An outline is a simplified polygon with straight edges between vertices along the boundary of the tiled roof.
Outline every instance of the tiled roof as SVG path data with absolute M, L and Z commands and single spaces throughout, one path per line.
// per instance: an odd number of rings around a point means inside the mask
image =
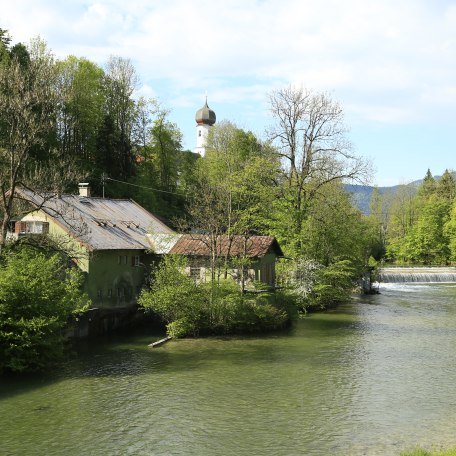
M 215 248 L 218 255 L 241 256 L 245 255 L 249 257 L 262 257 L 269 253 L 274 253 L 279 256 L 283 256 L 283 253 L 276 239 L 271 236 L 251 236 L 246 238 L 243 236 L 231 236 L 225 235 L 216 237 Z M 199 234 L 186 234 L 181 236 L 170 250 L 169 253 L 174 254 L 180 254 L 192 256 L 210 256 L 211 252 L 211 239 L 209 235 Z
M 145 234 L 155 232 L 160 233 L 175 234 L 172 230 L 152 214 L 130 199 L 116 199 L 92 197 L 84 197 L 73 195 L 51 196 L 41 195 L 21 188 L 18 193 L 23 195 L 26 199 L 43 211 L 74 237 L 86 245 L 91 250 L 142 249 L 149 249 L 150 245 Z

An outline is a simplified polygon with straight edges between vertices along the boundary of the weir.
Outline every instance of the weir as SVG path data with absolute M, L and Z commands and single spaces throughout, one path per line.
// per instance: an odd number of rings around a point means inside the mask
M 381 283 L 449 283 L 456 282 L 456 268 L 452 267 L 393 267 L 389 268 L 383 268 L 379 269 L 379 277 L 378 281 Z

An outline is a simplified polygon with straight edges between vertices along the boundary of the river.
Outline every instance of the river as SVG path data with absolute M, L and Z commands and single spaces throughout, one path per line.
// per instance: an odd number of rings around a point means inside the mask
M 0 455 L 7 455 L 274 455 L 396 455 L 416 444 L 456 446 L 456 285 L 393 284 L 381 288 L 381 295 L 361 297 L 335 310 L 301 319 L 290 331 L 261 337 L 223 338 L 172 341 L 157 349 L 148 349 L 146 345 L 161 335 L 149 331 L 97 341 L 61 368 L 38 377 L 0 380 Z

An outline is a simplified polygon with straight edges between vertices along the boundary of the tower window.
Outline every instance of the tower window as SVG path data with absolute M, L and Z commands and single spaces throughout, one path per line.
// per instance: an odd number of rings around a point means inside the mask
M 200 138 L 202 133 L 200 129 L 198 132 L 198 135 Z

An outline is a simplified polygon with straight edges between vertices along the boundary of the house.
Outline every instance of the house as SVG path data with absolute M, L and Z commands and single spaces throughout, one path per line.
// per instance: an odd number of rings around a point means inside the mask
M 96 308 L 118 308 L 133 306 L 154 258 L 149 252 L 150 247 L 146 234 L 152 232 L 167 234 L 175 234 L 172 230 L 152 214 L 130 199 L 118 199 L 91 197 L 87 185 L 80 185 L 80 195 L 46 196 L 22 189 L 16 191 L 38 208 L 15 223 L 15 236 L 47 234 L 67 253 L 71 263 L 78 266 L 85 274 L 85 289 Z
M 148 237 L 153 251 L 158 254 L 174 254 L 183 255 L 188 258 L 188 264 L 187 271 L 189 275 L 199 281 L 206 281 L 210 275 L 210 259 L 213 254 L 222 264 L 226 258 L 231 264 L 228 269 L 229 275 L 239 281 L 240 271 L 236 264 L 236 258 L 245 258 L 249 260 L 246 268 L 248 282 L 262 282 L 270 287 L 274 287 L 276 280 L 275 264 L 278 257 L 284 257 L 283 253 L 276 239 L 271 236 L 257 236 L 223 235 L 213 238 L 205 234 L 176 234 L 172 235 L 160 234 L 150 234 Z
M 18 189 L 17 193 L 37 208 L 15 223 L 15 236 L 47 235 L 68 255 L 68 261 L 85 272 L 85 290 L 97 309 L 120 309 L 134 306 L 138 295 L 152 266 L 163 254 L 180 254 L 189 258 L 188 274 L 199 280 L 206 280 L 210 270 L 208 261 L 211 253 L 207 241 L 207 235 L 181 234 L 175 232 L 155 216 L 130 199 L 92 198 L 87 184 L 80 184 L 79 195 L 64 195 L 58 196 L 35 193 L 29 190 Z M 268 236 L 254 236 L 246 238 L 239 236 L 220 236 L 217 240 L 217 256 L 231 259 L 242 256 L 250 259 L 248 273 L 250 280 L 262 281 L 273 288 L 275 282 L 275 261 L 283 254 L 275 238 Z M 239 270 L 232 268 L 229 275 L 239 278 Z

